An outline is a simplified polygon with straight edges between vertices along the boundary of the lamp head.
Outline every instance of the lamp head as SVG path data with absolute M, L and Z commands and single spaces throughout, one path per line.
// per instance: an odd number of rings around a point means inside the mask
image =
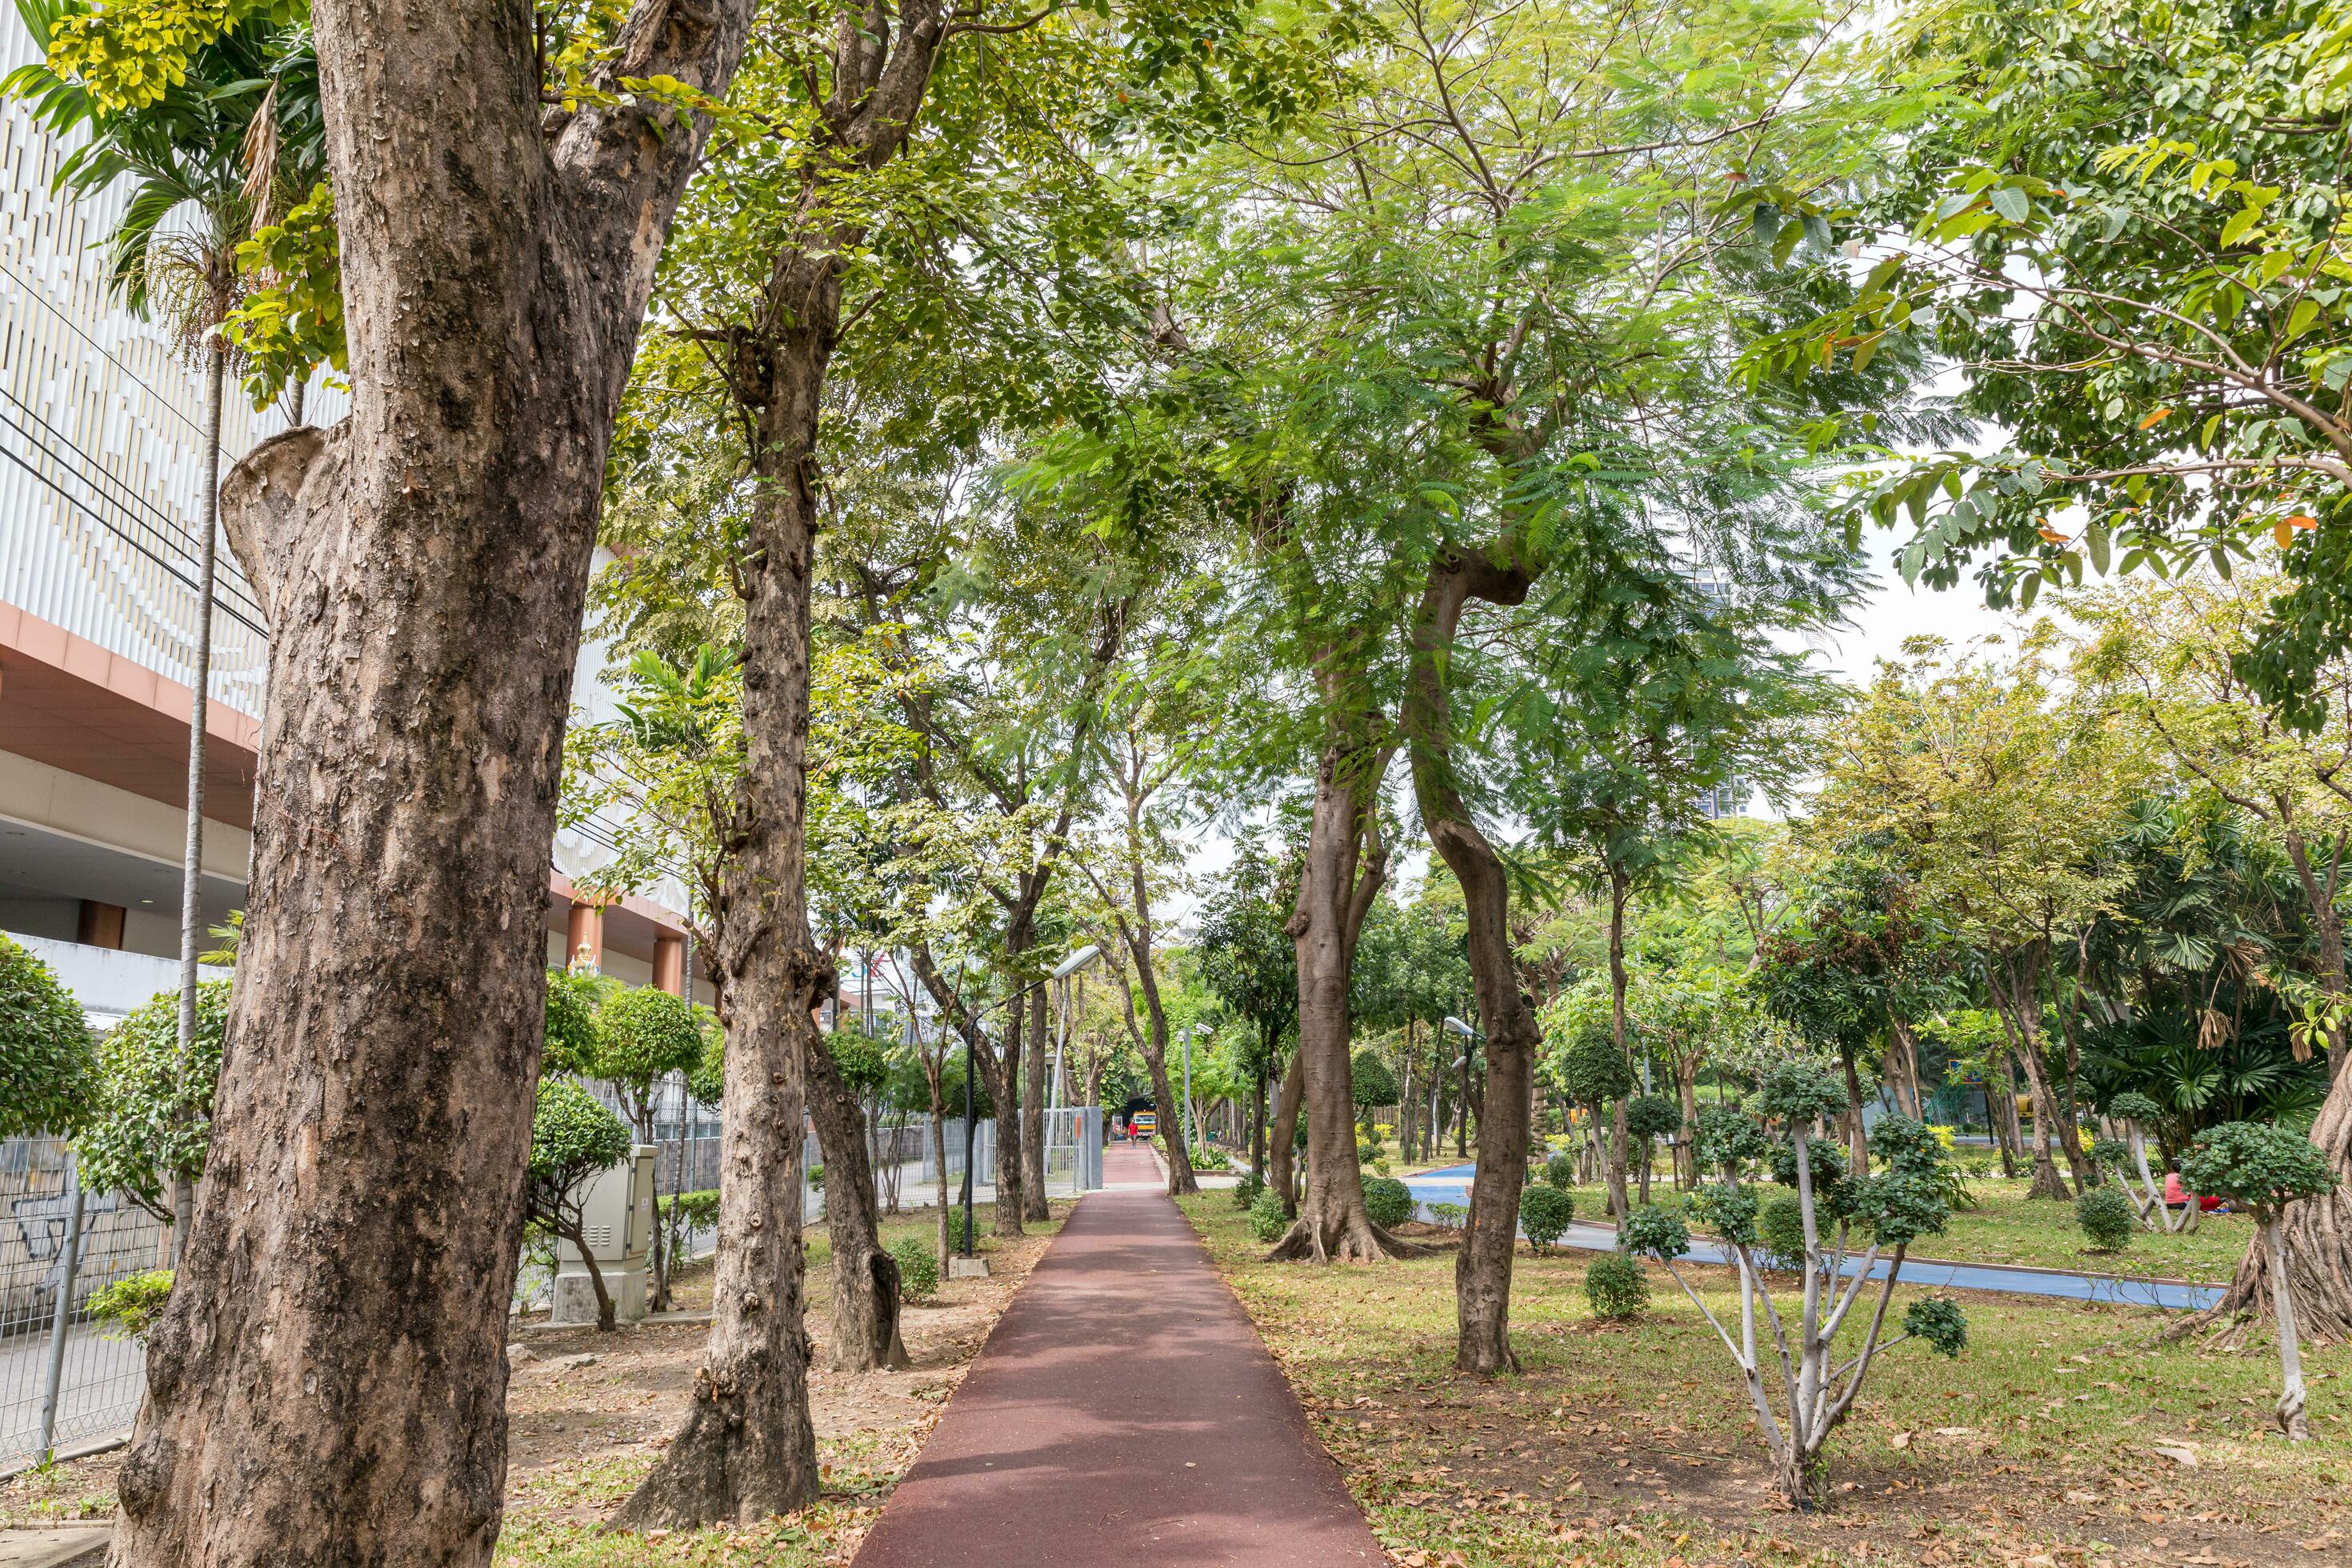
M 1065 979 L 1100 955 L 1100 948 L 1095 944 L 1088 944 L 1076 951 L 1064 960 L 1054 971 L 1052 978 L 1055 980 Z
M 1473 1027 L 1458 1017 L 1449 1015 L 1444 1018 L 1444 1027 L 1449 1032 L 1466 1038 L 1475 1037 L 1476 1032 Z

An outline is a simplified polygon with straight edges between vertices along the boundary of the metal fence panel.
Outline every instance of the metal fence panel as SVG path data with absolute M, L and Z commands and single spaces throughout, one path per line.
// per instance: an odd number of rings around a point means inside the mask
M 116 1193 L 79 1193 L 79 1226 L 73 1226 L 77 1193 L 68 1145 L 55 1138 L 17 1138 L 0 1142 L 0 1474 L 43 1458 L 45 1428 L 48 1449 L 63 1451 L 128 1431 L 144 1392 L 142 1347 L 94 1325 L 87 1310 L 89 1295 L 118 1279 L 167 1264 L 166 1230 L 159 1220 Z

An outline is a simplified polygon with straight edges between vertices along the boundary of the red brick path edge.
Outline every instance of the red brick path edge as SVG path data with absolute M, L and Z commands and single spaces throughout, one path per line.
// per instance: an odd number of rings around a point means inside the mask
M 1126 1564 L 1356 1565 L 1388 1561 L 1273 1360 L 1176 1205 L 1160 1192 L 1104 1191 L 1083 1199 L 1012 1303 L 856 1555 L 856 1568 L 923 1568 Z M 1116 1145 L 1106 1155 L 1108 1183 L 1152 1182 L 1159 1173 L 1144 1149 Z

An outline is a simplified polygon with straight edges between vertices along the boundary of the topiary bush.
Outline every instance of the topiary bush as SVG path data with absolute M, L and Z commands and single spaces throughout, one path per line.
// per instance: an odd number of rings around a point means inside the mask
M 1533 1251 L 1540 1254 L 1554 1244 L 1569 1230 L 1574 1213 L 1573 1198 L 1567 1193 L 1552 1186 L 1534 1186 L 1522 1194 L 1520 1215 L 1521 1226 Z
M 1758 1242 L 1769 1259 L 1769 1266 L 1791 1269 L 1803 1267 L 1805 1255 L 1801 1203 L 1792 1192 L 1776 1194 L 1762 1204 L 1755 1222 Z
M 72 1134 L 87 1117 L 97 1089 L 97 1072 L 90 1036 L 81 1010 L 43 960 L 0 934 L 0 1137 L 45 1132 L 61 1136 Z
M 1551 1187 L 1565 1190 L 1576 1185 L 1576 1161 L 1568 1153 L 1554 1153 L 1547 1161 L 1544 1171 L 1544 1179 Z
M 1289 1227 L 1291 1221 L 1278 1194 L 1269 1188 L 1260 1191 L 1253 1200 L 1248 1210 L 1248 1222 L 1254 1237 L 1262 1243 L 1271 1244 L 1280 1239 Z
M 1436 1203 L 1429 1205 L 1433 1223 L 1443 1228 L 1462 1230 L 1466 1221 L 1468 1207 L 1464 1205 L 1446 1203 Z
M 2087 1189 L 2077 1197 L 2074 1207 L 2077 1222 L 2092 1248 L 2105 1253 L 2125 1249 L 2138 1227 L 2138 1215 L 2133 1204 L 2120 1188 L 2111 1184 Z
M 1364 1182 L 1363 1186 L 1367 1213 L 1372 1223 L 1385 1229 L 1393 1229 L 1412 1219 L 1415 1205 L 1410 1191 L 1402 1182 L 1392 1178 L 1382 1177 Z
M 1248 1171 L 1240 1176 L 1233 1192 L 1233 1201 L 1235 1207 L 1245 1212 L 1252 1207 L 1259 1194 L 1265 1190 L 1265 1178 L 1256 1171 Z
M 940 1281 L 940 1267 L 932 1246 L 922 1237 L 908 1236 L 892 1242 L 887 1250 L 898 1267 L 901 1299 L 919 1301 L 928 1300 L 937 1291 Z
M 1609 1321 L 1626 1321 L 1642 1315 L 1650 1306 L 1650 1289 L 1646 1275 L 1635 1258 L 1622 1253 L 1605 1253 L 1594 1258 L 1586 1268 L 1583 1289 L 1594 1316 Z

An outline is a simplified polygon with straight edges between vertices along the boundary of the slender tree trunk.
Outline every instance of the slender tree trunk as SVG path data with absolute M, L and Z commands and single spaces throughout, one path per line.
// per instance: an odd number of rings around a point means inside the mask
M 2039 960 L 2031 952 L 1988 954 L 1988 979 L 1999 1014 L 2010 1037 L 2012 1058 L 2026 1078 L 2033 1120 L 2033 1177 L 2029 1198 L 2064 1201 L 2073 1195 L 2055 1167 L 2051 1145 L 2053 1135 L 2072 1131 L 2058 1126 L 2058 1113 L 2047 1082 L 2037 1004 L 2032 998 L 2032 967 Z
M 1024 1002 L 1017 999 L 1008 1006 L 1002 1047 L 982 1060 L 996 1109 L 994 1165 L 996 1194 L 993 1208 L 992 1235 L 1008 1238 L 1024 1236 L 1024 1149 L 1020 1107 L 1022 1051 L 1024 1042 Z M 1008 947 L 1008 956 L 1015 957 L 1028 949 L 1025 941 L 1018 950 Z
M 194 1049 L 197 1023 L 198 961 L 205 928 L 202 908 L 205 793 L 214 600 L 216 582 L 221 432 L 226 353 L 216 329 L 208 340 L 197 595 L 194 633 L 192 717 L 187 758 L 181 921 L 180 974 L 176 1043 L 182 1059 L 188 1059 Z M 175 1178 L 172 1246 L 174 1263 L 184 1250 L 193 1218 L 194 1187 L 184 1178 Z
M 832 1258 L 832 1366 L 849 1373 L 910 1366 L 900 1335 L 900 1288 L 898 1264 L 880 1244 L 875 1174 L 868 1159 L 865 1116 L 856 1093 L 842 1077 L 836 1058 L 822 1038 L 811 1035 L 807 1062 L 809 1108 L 826 1167 L 825 1218 Z
M 1897 1107 L 1911 1119 L 1925 1121 L 1924 1100 L 1916 1038 L 1907 1024 L 1892 1006 L 1887 1009 L 1890 1046 L 1886 1066 L 1888 1081 L 1895 1086 Z
M 1697 1179 L 1695 1157 L 1695 1141 L 1698 1114 L 1695 1083 L 1701 1063 L 1695 1050 L 1687 1049 L 1677 1057 L 1675 1066 L 1677 1091 L 1683 1115 L 1683 1130 L 1676 1150 L 1676 1177 L 1678 1189 L 1690 1190 L 1696 1186 Z
M 1487 1376 L 1518 1367 L 1508 1333 L 1510 1288 L 1529 1141 L 1529 1081 L 1539 1033 L 1523 995 L 1509 929 L 1509 883 L 1503 863 L 1472 816 L 1454 774 L 1448 671 L 1461 610 L 1471 597 L 1499 605 L 1523 602 L 1531 578 L 1523 569 L 1498 567 L 1480 557 L 1450 552 L 1430 572 L 1414 626 L 1405 717 L 1417 802 L 1433 845 L 1465 893 L 1467 952 L 1483 1027 L 1486 1069 L 1475 1172 L 1455 1272 L 1457 1320 L 1456 1370 Z
M 1023 1173 L 1022 1191 L 1024 1220 L 1042 1223 L 1051 1218 L 1046 1191 L 1045 1102 L 1048 1067 L 1047 1040 L 1048 991 L 1044 988 L 1031 994 L 1028 1009 L 1027 1052 L 1021 1108 Z
M 1287 1210 L 1296 1215 L 1298 1195 L 1297 1134 L 1305 1095 L 1303 1056 L 1294 1048 L 1277 1089 L 1271 1148 L 1268 1156 L 1269 1179 Z
M 1417 1108 L 1414 1084 L 1413 1021 L 1408 1017 L 1403 1027 L 1403 1044 L 1401 1052 L 1401 1080 L 1397 1131 L 1401 1163 L 1410 1161 L 1412 1156 Z
M 505 1478 L 505 1342 L 543 1017 L 545 901 L 565 720 L 610 434 L 664 235 L 708 128 L 657 110 L 585 100 L 569 118 L 549 121 L 528 18 L 510 5 L 453 0 L 427 26 L 382 0 L 320 0 L 314 13 L 351 344 L 353 415 L 331 433 L 302 426 L 263 442 L 226 479 L 220 521 L 259 603 L 272 639 L 247 909 L 206 1171 L 170 1305 L 147 1348 L 148 1396 L 120 1475 L 120 1568 L 425 1568 L 487 1563 L 498 1535 Z M 624 27 L 599 79 L 663 76 L 723 94 L 751 22 L 745 0 L 680 9 L 646 0 Z
M 1851 1049 L 1842 1047 L 1840 1055 L 1847 1100 L 1846 1129 L 1852 1172 L 1858 1177 L 1868 1173 L 1868 1146 L 1864 1117 L 1864 1097 L 1854 1054 Z
M 1630 889 L 1627 876 L 1613 865 L 1610 869 L 1611 911 L 1608 933 L 1608 958 L 1611 984 L 1612 1039 L 1621 1056 L 1628 1057 L 1625 998 L 1629 984 L 1623 956 L 1623 935 Z M 1613 1103 L 1607 1163 L 1607 1194 L 1611 1215 L 1622 1223 L 1630 1214 L 1627 1176 L 1629 1133 L 1624 1099 L 1622 1095 Z
M 1254 1074 L 1253 1117 L 1251 1130 L 1251 1171 L 1263 1182 L 1267 1175 L 1266 1098 L 1268 1066 L 1275 1046 L 1272 1031 L 1267 1030 L 1262 1042 L 1260 1057 Z
M 1377 822 L 1378 793 L 1391 751 L 1365 737 L 1372 722 L 1342 708 L 1338 676 L 1326 673 L 1325 699 L 1332 711 L 1319 768 L 1297 904 L 1287 926 L 1297 954 L 1299 1014 L 1298 1061 L 1307 1122 L 1308 1152 L 1304 1195 L 1292 1226 L 1266 1255 L 1271 1260 L 1368 1262 L 1407 1248 L 1372 1223 L 1365 1208 L 1351 1090 L 1349 988 L 1354 953 L 1361 926 L 1386 873 L 1387 856 Z
M 576 1220 L 561 1232 L 562 1238 L 572 1244 L 579 1253 L 597 1306 L 596 1330 L 601 1332 L 611 1332 L 616 1331 L 617 1324 L 615 1306 L 596 1258 L 585 1240 L 583 1224 Z

